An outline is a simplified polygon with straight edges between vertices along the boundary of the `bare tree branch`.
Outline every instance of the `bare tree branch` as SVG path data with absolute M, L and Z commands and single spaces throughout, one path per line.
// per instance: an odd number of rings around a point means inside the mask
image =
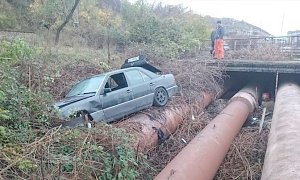
M 58 28 L 56 34 L 55 41 L 55 45 L 57 45 L 59 41 L 59 39 L 60 33 L 67 23 L 68 23 L 72 16 L 74 12 L 80 1 L 81 0 L 76 0 L 75 3 L 70 12 L 66 18 L 66 19 Z

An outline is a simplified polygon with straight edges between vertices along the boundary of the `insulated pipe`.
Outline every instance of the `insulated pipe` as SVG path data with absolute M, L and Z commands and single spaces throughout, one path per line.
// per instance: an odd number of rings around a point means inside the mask
M 134 146 L 139 149 L 144 150 L 148 148 L 156 146 L 160 140 L 167 138 L 170 134 L 174 132 L 183 121 L 186 116 L 191 110 L 191 106 L 187 104 L 182 104 L 182 105 L 171 107 L 166 108 L 161 114 L 161 118 L 152 119 L 151 116 L 144 114 L 139 114 L 127 120 L 123 123 L 132 123 L 139 124 L 141 128 L 141 131 L 138 131 L 138 138 L 137 142 Z M 198 104 L 197 109 L 198 110 L 202 111 L 205 107 L 209 105 L 212 100 L 214 99 L 214 95 L 209 93 L 204 93 L 200 95 L 198 100 L 196 100 Z M 159 137 L 159 133 L 161 136 L 163 137 Z
M 262 180 L 270 180 L 268 179 L 277 180 L 296 180 L 300 179 L 300 89 L 298 85 L 289 83 L 283 85 L 279 88 L 277 92 L 270 133 L 264 163 L 262 175 Z
M 230 101 L 226 108 L 213 120 L 177 155 L 155 178 L 157 180 L 181 180 L 185 179 L 192 180 L 208 180 L 213 178 L 224 158 L 234 138 L 237 134 L 250 113 L 254 111 L 257 101 L 255 88 L 244 88 L 235 95 Z

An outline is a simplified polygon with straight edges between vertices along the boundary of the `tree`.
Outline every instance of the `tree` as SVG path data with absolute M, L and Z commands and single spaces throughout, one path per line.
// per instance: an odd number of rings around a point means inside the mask
M 110 49 L 112 36 L 112 32 L 117 28 L 119 28 L 121 23 L 121 19 L 117 15 L 113 14 L 114 13 L 110 10 L 100 9 L 99 10 L 97 14 L 97 15 L 99 19 L 100 24 L 105 28 L 106 32 L 106 38 L 107 50 L 108 60 L 108 64 L 110 63 L 111 55 Z
M 75 0 L 74 6 L 72 8 L 70 12 L 63 23 L 58 27 L 56 34 L 55 41 L 55 45 L 57 45 L 59 41 L 59 39 L 60 33 L 67 23 L 68 23 L 72 16 L 74 12 L 80 1 L 81 0 Z

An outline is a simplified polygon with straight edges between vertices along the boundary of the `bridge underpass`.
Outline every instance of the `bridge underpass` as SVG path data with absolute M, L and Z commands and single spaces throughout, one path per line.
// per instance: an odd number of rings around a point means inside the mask
M 262 92 L 268 92 L 273 100 L 275 101 L 275 106 L 272 118 L 271 127 L 262 174 L 262 179 L 300 179 L 299 169 L 300 171 L 300 164 L 298 156 L 300 149 L 298 141 L 300 137 L 299 120 L 300 100 L 300 61 L 247 61 L 231 60 L 233 61 L 213 62 L 208 65 L 223 65 L 224 69 L 228 75 L 228 81 L 225 80 L 225 86 L 231 85 L 230 80 L 231 79 L 241 86 L 247 83 L 257 83 Z
M 252 84 L 256 84 L 261 91 L 262 92 L 268 92 L 272 98 L 274 97 L 277 90 L 279 84 L 287 81 L 289 82 L 300 83 L 300 61 L 274 61 L 252 60 L 215 60 L 211 61 L 200 62 L 205 66 L 212 68 L 222 68 L 226 75 L 224 79 L 224 91 L 223 97 L 227 99 L 229 98 L 245 85 L 250 83 Z

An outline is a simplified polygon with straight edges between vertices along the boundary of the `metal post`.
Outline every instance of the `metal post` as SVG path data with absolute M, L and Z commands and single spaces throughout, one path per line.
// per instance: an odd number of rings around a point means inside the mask
M 234 40 L 234 51 L 236 51 L 237 44 L 237 40 Z
M 274 94 L 276 98 L 278 87 L 279 74 L 277 70 L 276 76 L 275 89 L 275 94 Z

